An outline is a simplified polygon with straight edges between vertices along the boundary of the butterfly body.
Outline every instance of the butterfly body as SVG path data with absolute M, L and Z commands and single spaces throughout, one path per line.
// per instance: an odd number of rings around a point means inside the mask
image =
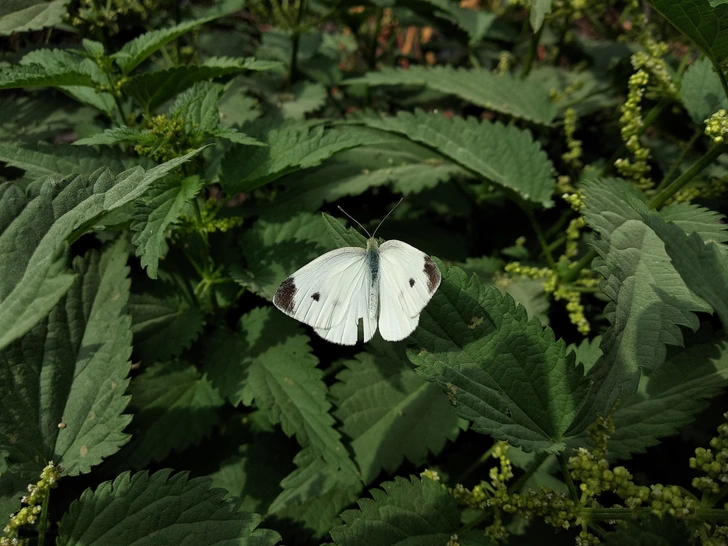
M 363 341 L 369 341 L 379 327 L 383 339 L 390 341 L 399 341 L 410 335 L 418 324 L 420 314 L 440 284 L 441 276 L 438 268 L 429 256 L 404 242 L 392 240 L 379 244 L 375 238 L 370 237 L 366 248 L 346 247 L 327 252 L 295 272 L 280 285 L 273 299 L 274 304 L 286 314 L 313 327 L 315 332 L 326 340 L 343 345 L 357 344 L 360 320 L 362 324 Z

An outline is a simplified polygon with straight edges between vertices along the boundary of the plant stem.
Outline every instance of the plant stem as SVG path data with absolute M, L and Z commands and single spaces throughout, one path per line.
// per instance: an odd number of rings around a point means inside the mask
M 692 148 L 699 137 L 703 134 L 703 130 L 699 127 L 685 145 L 676 159 L 673 163 L 668 171 L 664 176 L 662 180 L 659 184 L 656 189 L 659 193 L 664 187 L 669 181 L 677 170 L 687 154 Z
M 48 519 L 50 492 L 50 487 L 45 493 L 41 506 L 41 514 L 38 526 L 38 546 L 45 546 L 45 538 L 47 530 L 48 524 Z
M 686 185 L 716 159 L 721 155 L 728 150 L 728 144 L 722 143 L 713 146 L 687 170 L 673 182 L 653 198 L 649 203 L 649 208 L 654 209 L 659 209 L 664 205 L 666 201 Z
M 543 232 L 535 217 L 531 208 L 527 205 L 522 207 L 529 220 L 534 231 L 543 253 L 548 263 L 550 268 L 554 269 L 556 265 L 547 242 L 544 237 Z
M 530 44 L 528 52 L 523 64 L 520 75 L 522 79 L 526 78 L 530 72 L 535 58 L 537 53 L 538 47 L 540 41 L 541 35 L 543 31 L 544 25 L 542 24 L 538 31 L 533 34 Z
M 592 249 L 583 256 L 575 265 L 570 268 L 562 278 L 563 283 L 569 283 L 574 281 L 578 276 L 581 270 L 588 266 L 597 255 L 596 251 Z
M 714 69 L 717 73 L 724 91 L 727 99 L 728 97 L 728 81 L 726 81 L 726 77 L 721 68 L 717 63 L 713 62 Z
M 379 35 L 381 31 L 381 27 L 383 19 L 383 8 L 377 8 L 376 21 L 375 27 L 370 46 L 368 58 L 368 64 L 370 71 L 374 71 L 376 68 L 377 53 L 378 41 Z
M 574 483 L 569 472 L 567 462 L 562 452 L 556 455 L 558 461 L 563 475 L 572 500 L 576 503 L 580 502 L 579 501 L 579 497 Z
M 289 89 L 294 84 L 297 74 L 297 59 L 299 47 L 301 28 L 301 23 L 306 7 L 306 0 L 299 0 L 299 4 L 297 14 L 295 25 L 293 29 L 292 44 L 292 48 L 290 64 L 289 79 L 288 83 Z

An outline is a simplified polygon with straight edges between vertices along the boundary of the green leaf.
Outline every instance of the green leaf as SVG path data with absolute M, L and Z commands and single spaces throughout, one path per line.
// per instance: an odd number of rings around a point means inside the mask
M 725 218 L 723 215 L 715 211 L 689 203 L 674 203 L 665 207 L 660 210 L 659 215 L 665 221 L 675 223 L 685 233 L 689 234 L 696 233 L 703 241 L 707 241 L 723 243 L 728 241 L 728 225 L 724 222 Z
M 277 214 L 259 218 L 242 237 L 242 251 L 246 264 L 245 268 L 239 267 L 232 268 L 231 275 L 235 280 L 253 292 L 270 301 L 279 285 L 294 271 L 324 252 L 334 248 L 318 214 L 304 213 L 285 215 Z
M 458 3 L 450 0 L 424 0 L 424 2 L 439 9 L 439 11 L 434 11 L 434 15 L 450 22 L 456 25 L 467 33 L 469 38 L 468 43 L 472 46 L 478 44 L 485 36 L 487 32 L 496 20 L 496 14 L 485 10 L 474 10 L 461 7 Z
M 535 32 L 539 31 L 543 23 L 545 16 L 552 12 L 552 0 L 533 0 L 530 13 L 530 21 L 533 31 Z
M 255 132 L 245 131 L 267 144 L 269 147 L 256 147 L 237 145 L 229 149 L 223 159 L 220 183 L 224 191 L 229 195 L 251 190 L 291 172 L 316 166 L 336 153 L 360 146 L 383 144 L 393 142 L 393 137 L 376 132 L 350 127 L 340 127 L 327 130 L 320 126 L 312 129 L 307 122 L 290 122 L 279 128 L 270 130 L 259 135 Z
M 239 511 L 239 500 L 224 500 L 224 489 L 212 489 L 209 478 L 188 479 L 187 473 L 171 474 L 172 470 L 166 469 L 150 475 L 145 471 L 132 475 L 127 471 L 112 481 L 103 482 L 95 491 L 87 489 L 78 500 L 74 501 L 60 523 L 57 546 L 99 546 L 131 544 L 138 546 L 154 546 L 162 544 L 203 544 L 207 546 L 230 545 L 273 546 L 281 539 L 275 531 L 257 528 L 262 521 L 262 516 Z
M 682 427 L 690 423 L 700 411 L 707 407 L 709 399 L 721 394 L 728 383 L 728 341 L 724 338 L 712 342 L 698 344 L 678 351 L 650 376 L 643 388 L 633 395 L 625 398 L 613 413 L 615 431 L 610 437 L 608 446 L 610 459 L 626 459 L 637 453 L 643 452 L 649 447 L 659 443 L 658 439 L 675 434 Z
M 205 185 L 204 180 L 197 176 L 187 177 L 181 180 L 175 176 L 168 176 L 154 183 L 145 196 L 136 203 L 132 230 L 135 232 L 131 242 L 136 246 L 136 256 L 141 259 L 141 266 L 146 268 L 150 278 L 156 279 L 159 261 L 165 257 L 169 248 L 166 241 L 170 228 L 178 222 L 186 206 L 192 201 Z
M 48 27 L 52 27 L 62 22 L 66 11 L 66 7 L 70 0 L 54 0 L 50 1 L 40 0 L 16 0 L 7 2 L 0 8 L 0 36 L 6 36 L 15 33 L 39 30 Z
M 470 174 L 460 167 L 444 159 L 436 153 L 416 144 L 403 142 L 397 149 L 382 146 L 362 147 L 342 152 L 326 161 L 320 166 L 313 169 L 292 174 L 280 181 L 281 190 L 271 208 L 276 210 L 305 211 L 317 210 L 325 203 L 334 202 L 343 197 L 360 195 L 370 188 L 390 184 L 397 193 L 407 195 L 419 193 L 457 176 L 466 177 Z
M 143 130 L 125 126 L 106 128 L 103 132 L 96 133 L 89 137 L 78 139 L 72 143 L 76 146 L 90 146 L 105 145 L 110 146 L 123 143 L 145 144 L 146 145 L 153 144 L 155 139 L 149 130 Z
M 187 89 L 198 82 L 209 81 L 225 76 L 240 73 L 246 70 L 267 70 L 279 65 L 277 63 L 261 62 L 251 58 L 214 58 L 206 60 L 202 65 L 187 65 L 175 67 L 164 70 L 144 72 L 129 78 L 124 84 L 123 91 L 137 101 L 147 112 L 153 112 L 168 100 Z
M 728 57 L 728 6 L 724 5 L 712 7 L 708 0 L 650 0 L 650 2 L 663 17 L 694 42 L 715 64 L 719 64 Z
M 117 150 L 109 150 L 102 154 L 91 148 L 81 148 L 68 145 L 53 146 L 46 143 L 40 142 L 34 147 L 15 147 L 0 145 L 0 161 L 4 161 L 10 166 L 26 171 L 26 176 L 31 179 L 49 175 L 59 182 L 70 173 L 89 175 L 101 168 L 108 167 L 114 175 L 138 165 L 149 169 L 155 164 L 144 158 L 134 158 L 126 156 Z
M 372 483 L 382 469 L 389 473 L 395 472 L 405 458 L 417 466 L 422 465 L 429 453 L 439 454 L 447 441 L 454 441 L 461 429 L 465 429 L 466 423 L 457 417 L 446 397 L 437 386 L 422 379 L 396 351 L 396 347 L 381 343 L 378 351 L 360 353 L 355 359 L 346 361 L 346 369 L 337 375 L 338 382 L 331 389 L 332 395 L 338 400 L 335 415 L 343 424 L 342 432 L 352 439 L 351 446 L 365 483 Z
M 702 127 L 705 120 L 721 108 L 728 109 L 728 102 L 719 77 L 715 71 L 710 60 L 706 58 L 698 60 L 688 68 L 683 76 L 680 91 L 681 98 L 686 109 L 695 123 Z
M 94 82 L 90 75 L 79 71 L 65 68 L 54 70 L 49 70 L 37 64 L 30 64 L 25 66 L 18 66 L 3 68 L 0 69 L 0 89 L 11 89 L 20 88 L 43 87 L 82 86 L 93 86 Z
M 134 337 L 134 347 L 135 355 L 146 365 L 165 360 L 179 355 L 184 349 L 188 348 L 201 332 L 204 325 L 204 317 L 202 312 L 198 307 L 190 305 L 176 294 L 166 296 L 162 294 L 131 294 L 129 308 L 132 319 L 132 330 Z
M 554 186 L 553 167 L 538 143 L 534 142 L 529 132 L 513 127 L 470 118 L 466 119 L 458 117 L 448 119 L 438 114 L 429 114 L 418 110 L 413 114 L 401 111 L 397 117 L 385 117 L 363 116 L 351 119 L 353 123 L 358 123 L 377 129 L 403 135 L 436 151 L 456 163 L 513 192 L 526 201 L 548 207 L 552 205 L 551 196 Z
M 670 516 L 660 517 L 653 514 L 648 514 L 638 519 L 631 519 L 625 523 L 618 524 L 613 533 L 605 535 L 604 546 L 691 546 L 695 544 L 694 533 L 685 523 Z
M 562 340 L 556 341 L 550 328 L 542 329 L 537 319 L 528 317 L 524 308 L 515 304 L 512 298 L 493 287 L 486 287 L 474 276 L 469 279 L 461 269 L 439 265 L 442 273 L 442 284 L 422 314 L 419 327 L 412 336 L 420 348 L 408 351 L 409 358 L 418 367 L 417 372 L 428 381 L 435 381 L 446 392 L 458 415 L 472 422 L 475 431 L 506 441 L 527 451 L 559 452 L 565 448 L 564 436 L 586 395 L 586 384 L 581 366 L 575 365 L 573 352 L 568 353 Z
M 695 232 L 689 235 L 675 223 L 667 222 L 655 213 L 649 212 L 644 220 L 662 241 L 674 267 L 688 288 L 702 298 L 713 308 L 720 318 L 724 328 L 728 328 L 728 299 L 726 295 L 726 286 L 728 286 L 728 249 L 725 245 L 719 244 L 712 238 L 705 240 L 700 234 Z
M 10 467 L 17 472 L 38 474 L 49 461 L 62 464 L 67 474 L 76 475 L 88 472 L 105 458 L 116 452 L 130 437 L 122 432 L 132 417 L 122 414 L 129 400 L 124 392 L 128 383 L 127 375 L 130 369 L 131 339 L 130 318 L 124 310 L 128 298 L 130 282 L 127 277 L 125 243 L 121 241 L 108 249 L 102 256 L 91 250 L 85 259 L 77 258 L 74 262 L 74 271 L 77 277 L 66 297 L 51 313 L 50 317 L 0 353 L 0 396 L 3 400 L 4 411 L 0 415 L 0 451 L 8 451 Z
M 422 86 L 437 92 L 453 95 L 478 106 L 497 112 L 545 125 L 550 125 L 556 116 L 557 108 L 550 100 L 548 90 L 532 78 L 525 80 L 509 74 L 495 75 L 488 69 L 457 69 L 441 66 L 413 66 L 406 69 L 385 68 L 376 72 L 368 72 L 364 77 L 347 80 L 346 84 L 364 84 L 372 86 L 389 85 L 399 85 Z
M 212 429 L 219 421 L 218 408 L 223 405 L 223 400 L 207 379 L 193 366 L 179 361 L 152 365 L 131 381 L 128 392 L 132 397 L 129 408 L 134 417 L 129 430 L 133 438 L 123 450 L 124 460 L 133 468 L 143 468 L 153 461 L 161 461 L 173 451 L 180 452 L 192 445 L 199 444 L 202 439 L 210 435 Z
M 710 312 L 710 307 L 690 291 L 672 265 L 661 240 L 641 219 L 638 213 L 625 201 L 624 193 L 637 202 L 642 198 L 631 185 L 620 179 L 607 179 L 587 183 L 583 186 L 585 206 L 583 212 L 586 222 L 601 236 L 593 244 L 600 257 L 592 265 L 605 279 L 601 286 L 603 292 L 611 300 L 604 312 L 612 326 L 603 337 L 601 347 L 604 354 L 590 371 L 589 376 L 598 387 L 594 408 L 590 408 L 584 418 L 593 422 L 595 412 L 605 416 L 622 393 L 631 394 L 636 390 L 641 370 L 656 370 L 665 359 L 667 345 L 682 345 L 683 340 L 680 325 L 697 330 L 699 322 L 695 312 Z
M 184 22 L 174 26 L 162 29 L 154 30 L 141 35 L 127 43 L 117 52 L 111 55 L 125 75 L 130 72 L 150 56 L 170 42 L 197 27 L 216 18 L 216 16 Z
M 0 281 L 0 349 L 27 332 L 50 311 L 70 285 L 72 279 L 64 273 L 62 253 L 70 237 L 77 237 L 86 232 L 104 215 L 136 199 L 155 181 L 161 178 L 199 152 L 199 149 L 146 171 L 140 167 L 128 170 L 115 177 L 107 170 L 100 170 L 89 176 L 72 176 L 59 183 L 49 178 L 40 179 L 29 186 L 26 197 L 15 185 L 0 186 L 0 256 L 12 256 Z
M 324 212 L 322 215 L 328 234 L 334 242 L 337 248 L 348 246 L 356 246 L 364 248 L 367 244 L 367 238 L 358 231 L 355 227 L 346 228 L 342 222 Z
M 7 522 L 13 514 L 17 513 L 21 508 L 21 498 L 27 494 L 27 488 L 29 479 L 24 479 L 20 475 L 9 472 L 5 460 L 5 454 L 0 451 L 0 520 Z
M 306 527 L 312 530 L 317 537 L 322 537 L 329 532 L 334 525 L 340 524 L 339 514 L 357 498 L 363 489 L 363 485 L 358 475 L 347 468 L 339 468 L 334 464 L 326 462 L 323 458 L 315 456 L 310 448 L 306 448 L 297 454 L 294 460 L 298 468 L 281 481 L 282 492 L 271 504 L 269 511 L 282 518 L 289 518 L 302 523 Z
M 419 546 L 441 546 L 448 543 L 453 535 L 458 535 L 458 541 L 462 546 L 477 544 L 485 545 L 493 544 L 482 531 L 463 532 L 460 520 L 461 511 L 453 497 L 441 484 L 429 479 L 405 478 L 398 477 L 392 482 L 384 482 L 381 489 L 370 489 L 371 499 L 362 499 L 358 500 L 359 510 L 347 510 L 342 515 L 345 524 L 330 530 L 335 544 L 345 546 L 357 546 L 371 544 L 382 546 L 408 544 Z
M 281 102 L 281 109 L 283 117 L 287 119 L 304 119 L 306 114 L 314 112 L 319 109 L 325 104 L 328 94 L 326 88 L 321 83 L 311 82 L 300 82 L 291 87 L 291 93 L 286 96 L 279 95 Z
M 295 437 L 303 447 L 310 446 L 312 454 L 323 457 L 331 465 L 356 473 L 355 468 L 334 426 L 334 419 L 329 413 L 331 406 L 327 399 L 327 388 L 322 379 L 323 372 L 316 367 L 318 360 L 311 352 L 307 336 L 300 334 L 300 328 L 292 320 L 270 306 L 255 309 L 241 318 L 242 335 L 221 334 L 214 339 L 207 353 L 205 370 L 215 387 L 234 404 L 254 405 L 265 413 L 273 424 L 280 423 L 285 434 Z

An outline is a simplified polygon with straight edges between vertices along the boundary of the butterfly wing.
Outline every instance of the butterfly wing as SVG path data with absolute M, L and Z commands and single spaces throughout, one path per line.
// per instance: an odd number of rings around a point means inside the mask
M 379 248 L 380 256 L 380 274 L 379 327 L 382 337 L 388 341 L 399 341 L 410 335 L 418 325 L 420 313 L 428 303 L 439 286 L 441 281 L 440 271 L 429 256 L 408 244 L 395 240 L 385 241 Z
M 294 273 L 283 282 L 275 293 L 273 301 L 277 308 L 295 319 L 313 327 L 317 334 L 331 342 L 346 345 L 355 345 L 358 338 L 358 320 L 363 317 L 364 341 L 370 340 L 376 330 L 376 317 L 369 317 L 369 291 L 371 287 L 371 271 L 366 261 L 366 252 L 363 248 L 347 247 L 330 251 L 317 258 Z

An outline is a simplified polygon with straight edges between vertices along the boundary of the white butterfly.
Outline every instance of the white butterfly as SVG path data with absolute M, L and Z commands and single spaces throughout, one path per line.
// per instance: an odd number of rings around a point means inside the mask
M 272 299 L 276 307 L 288 315 L 314 328 L 315 332 L 328 341 L 344 345 L 357 344 L 359 319 L 363 321 L 363 342 L 370 341 L 377 329 L 377 324 L 384 340 L 399 341 L 409 336 L 418 325 L 420 314 L 440 285 L 442 275 L 431 257 L 403 241 L 391 240 L 379 245 L 373 235 L 368 238 L 366 249 L 357 247 L 345 247 L 325 253 L 291 275 L 280 286 Z

